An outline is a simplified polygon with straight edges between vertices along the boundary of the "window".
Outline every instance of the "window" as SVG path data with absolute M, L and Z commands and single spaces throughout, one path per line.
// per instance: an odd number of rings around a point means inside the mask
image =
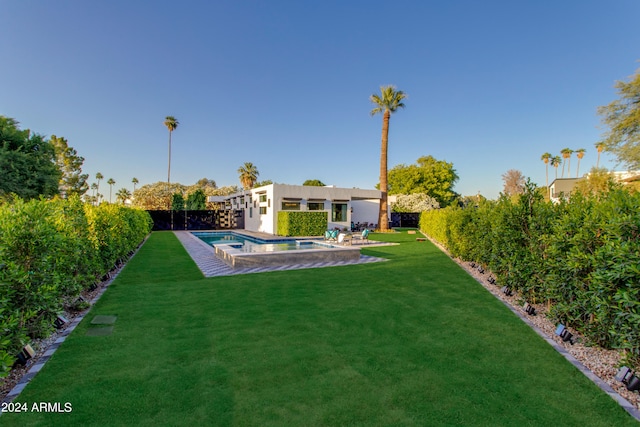
M 252 217 L 253 208 L 251 207 L 249 207 L 249 218 L 253 218 Z
M 261 215 L 265 215 L 267 212 L 267 207 L 262 206 L 262 207 L 258 208 L 260 209 L 260 213 Z
M 294 201 L 284 201 L 283 200 L 281 209 L 284 210 L 300 210 L 300 202 Z
M 265 194 L 260 194 L 259 197 L 259 202 L 262 203 L 267 201 L 267 195 Z
M 309 211 L 325 210 L 324 209 L 324 202 L 308 202 L 307 205 Z
M 347 203 L 333 203 L 332 206 L 332 221 L 335 222 L 347 222 Z

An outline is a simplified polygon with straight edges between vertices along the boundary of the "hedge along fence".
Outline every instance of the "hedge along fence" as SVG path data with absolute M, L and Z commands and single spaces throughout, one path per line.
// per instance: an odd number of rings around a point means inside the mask
M 144 211 L 114 205 L 104 204 L 97 207 L 84 204 L 75 199 L 34 200 L 27 202 L 18 199 L 11 203 L 0 206 L 0 377 L 4 376 L 14 363 L 16 355 L 29 339 L 46 336 L 52 331 L 54 319 L 63 308 L 74 303 L 82 290 L 90 288 L 117 263 L 140 244 L 151 228 L 150 216 Z
M 327 228 L 328 224 L 328 216 L 327 212 L 310 212 L 288 211 L 279 211 L 277 219 L 277 234 L 281 236 L 316 236 L 323 235 Z
M 556 205 L 544 201 L 536 187 L 528 183 L 525 193 L 515 200 L 504 196 L 495 202 L 486 202 L 475 208 L 449 208 L 422 213 L 420 221 L 421 230 L 447 248 L 452 255 L 466 261 L 474 261 L 491 270 L 500 286 L 507 286 L 520 292 L 523 298 L 532 303 L 547 303 L 551 320 L 562 322 L 576 329 L 589 344 L 625 350 L 630 363 L 639 364 L 640 354 L 640 194 L 616 188 L 597 197 L 587 197 L 577 194 Z

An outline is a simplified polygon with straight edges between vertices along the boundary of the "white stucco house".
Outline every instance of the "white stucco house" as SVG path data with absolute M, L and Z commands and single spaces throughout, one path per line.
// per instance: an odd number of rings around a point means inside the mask
M 279 184 L 272 184 L 255 188 L 224 197 L 224 209 L 229 210 L 243 210 L 245 230 L 275 234 L 277 229 L 277 222 L 278 212 L 283 210 L 294 211 L 325 211 L 328 219 L 328 228 L 350 229 L 352 223 L 365 223 L 377 225 L 381 192 L 378 190 L 339 188 L 332 186 L 321 187 Z M 214 201 L 219 201 L 220 197 L 216 197 Z

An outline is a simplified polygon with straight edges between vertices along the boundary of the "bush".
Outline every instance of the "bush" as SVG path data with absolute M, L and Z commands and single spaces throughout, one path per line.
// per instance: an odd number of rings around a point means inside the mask
M 614 188 L 595 197 L 589 197 L 576 193 L 571 198 L 556 205 L 544 201 L 534 185 L 527 183 L 525 193 L 514 199 L 503 196 L 496 202 L 481 203 L 477 208 L 450 208 L 421 213 L 420 229 L 447 248 L 453 256 L 484 265 L 494 273 L 498 283 L 519 291 L 524 298 L 532 302 L 546 302 L 550 308 L 549 315 L 553 320 L 563 322 L 579 331 L 587 341 L 608 348 L 624 349 L 632 360 L 640 361 L 640 209 L 640 194 Z
M 77 197 L 66 200 L 33 200 L 26 202 L 19 199 L 0 205 L 0 329 L 2 333 L 0 340 L 0 377 L 4 375 L 14 362 L 15 356 L 28 339 L 46 336 L 52 331 L 54 318 L 68 304 L 75 300 L 82 290 L 90 287 L 116 263 L 139 245 L 151 229 L 151 220 L 147 212 L 115 205 L 104 204 L 98 207 L 82 204 Z
M 286 211 L 279 211 L 277 221 L 277 234 L 281 236 L 316 236 L 323 235 L 327 228 L 328 224 L 327 212 L 308 212 Z

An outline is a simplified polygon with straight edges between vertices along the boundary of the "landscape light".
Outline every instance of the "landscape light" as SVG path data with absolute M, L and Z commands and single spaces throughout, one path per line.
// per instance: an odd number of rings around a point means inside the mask
M 477 267 L 479 273 L 483 274 L 485 272 L 484 268 L 480 265 L 478 265 L 478 269 Z
M 31 359 L 35 354 L 35 352 L 33 348 L 28 344 L 23 347 L 23 348 L 19 354 L 18 352 L 16 364 L 17 363 L 22 364 L 22 365 L 26 365 L 27 360 Z
M 636 391 L 640 390 L 640 380 L 635 374 L 629 367 L 624 366 L 619 369 L 617 375 L 616 373 L 615 379 L 623 383 L 629 391 Z
M 558 325 L 555 332 L 557 336 L 559 336 L 564 342 L 568 342 L 572 345 L 576 342 L 573 338 L 573 334 L 569 332 L 567 328 L 563 325 L 562 324 L 558 324 Z
M 534 315 L 536 315 L 536 311 L 535 308 L 528 303 L 524 303 L 523 307 L 526 313 L 533 316 Z
M 513 293 L 509 287 L 505 285 L 505 286 L 502 287 L 501 290 L 506 296 L 512 296 L 513 294 Z
M 491 284 L 495 284 L 496 282 L 495 278 L 494 277 L 490 277 L 488 280 L 489 283 Z
M 66 323 L 68 323 L 68 319 L 67 319 L 62 315 L 58 315 L 55 320 L 54 322 L 54 326 L 58 329 L 59 329 L 63 328 Z
M 470 264 L 471 268 L 475 268 L 477 264 L 475 262 L 471 262 Z

